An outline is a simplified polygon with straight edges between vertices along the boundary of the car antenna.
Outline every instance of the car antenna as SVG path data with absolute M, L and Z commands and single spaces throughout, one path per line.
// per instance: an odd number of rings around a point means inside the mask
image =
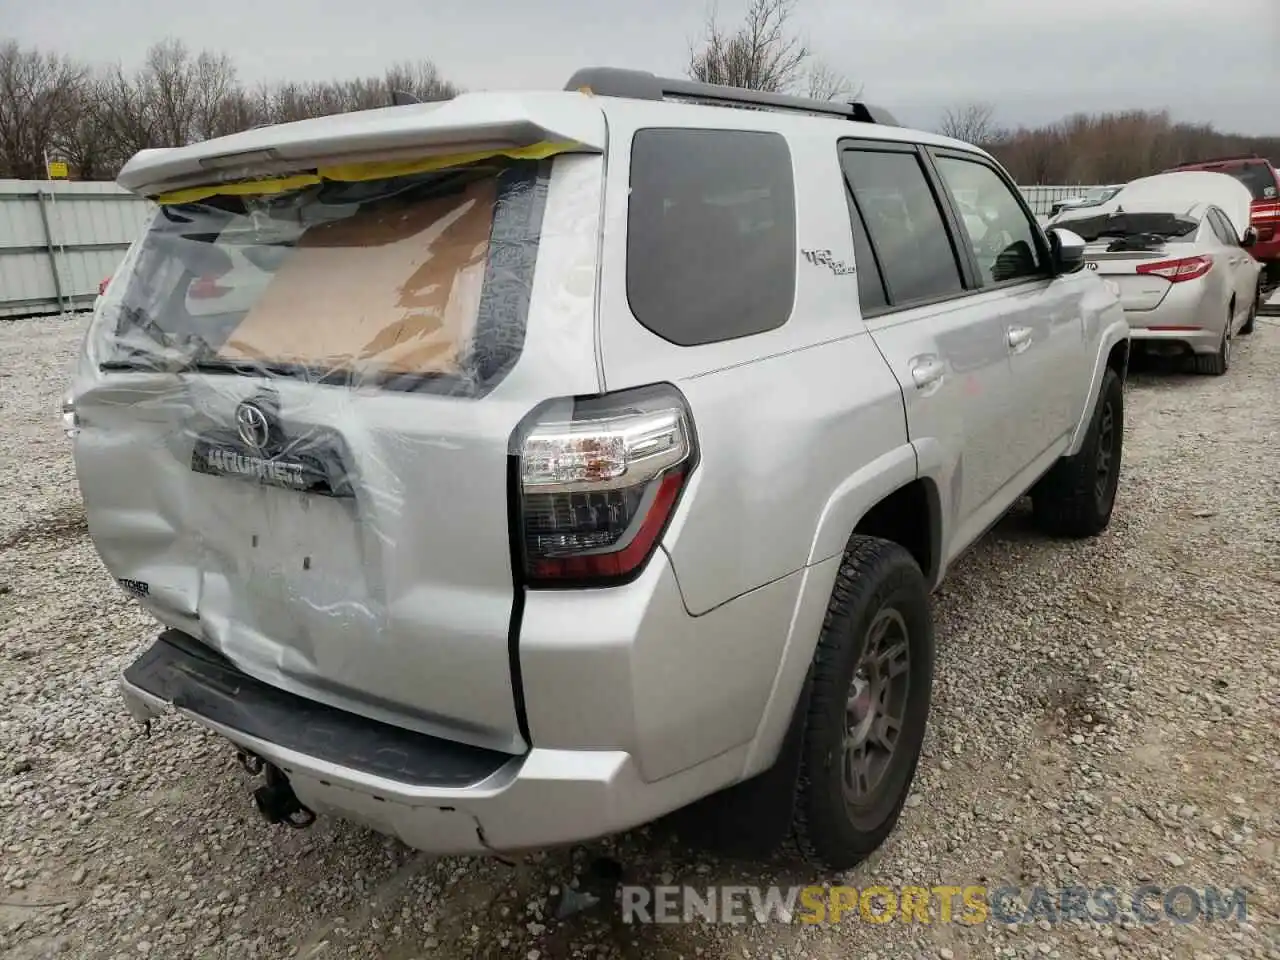
M 402 106 L 422 103 L 422 101 L 412 94 L 405 91 L 392 89 L 391 94 L 391 106 Z

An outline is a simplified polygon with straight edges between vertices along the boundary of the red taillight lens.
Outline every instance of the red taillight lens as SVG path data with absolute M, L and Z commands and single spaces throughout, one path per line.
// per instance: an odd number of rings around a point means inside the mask
M 192 299 L 212 299 L 220 297 L 229 292 L 233 288 L 219 285 L 216 276 L 202 276 L 192 280 L 188 288 L 188 297 Z
M 639 574 L 656 548 L 696 461 L 696 445 L 687 404 L 675 389 L 664 385 L 588 399 L 554 401 L 517 432 L 514 454 L 518 457 L 517 519 L 524 581 L 535 586 L 597 586 L 626 582 Z
M 100 296 L 105 294 L 107 288 L 112 278 L 109 276 L 101 281 L 100 282 L 98 288 L 98 293 Z
M 1280 226 L 1280 201 L 1263 200 L 1253 202 L 1251 209 L 1251 224 L 1255 227 L 1260 241 L 1270 241 L 1275 235 L 1277 230 Z
M 1196 279 L 1204 275 L 1211 269 L 1213 262 L 1211 258 L 1206 256 L 1194 256 L 1181 259 L 1140 264 L 1135 271 L 1140 274 L 1161 276 L 1172 283 L 1182 282 Z

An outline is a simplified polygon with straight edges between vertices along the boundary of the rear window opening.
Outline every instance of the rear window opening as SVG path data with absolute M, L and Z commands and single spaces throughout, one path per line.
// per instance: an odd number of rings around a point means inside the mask
M 1193 239 L 1199 226 L 1199 220 L 1171 213 L 1128 213 L 1120 211 L 1113 213 L 1084 218 L 1061 220 L 1057 225 L 1071 231 L 1090 243 L 1103 239 L 1113 239 L 1126 242 L 1126 249 L 1141 249 L 1142 245 L 1134 248 L 1131 243 L 1138 240 L 1140 244 L 1187 241 Z
M 144 237 L 118 302 L 109 311 L 103 369 L 155 369 L 289 377 L 331 383 L 450 393 L 481 393 L 491 389 L 514 364 L 521 350 L 551 162 L 503 160 L 398 177 L 363 181 L 327 181 L 281 193 L 246 196 L 219 194 L 199 201 L 162 206 Z

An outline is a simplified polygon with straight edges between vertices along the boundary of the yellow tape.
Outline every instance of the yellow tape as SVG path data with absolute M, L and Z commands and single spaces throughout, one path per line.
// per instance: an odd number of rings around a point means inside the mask
M 191 203 L 217 195 L 267 195 L 280 193 L 322 183 L 321 177 L 314 174 L 299 174 L 279 178 L 186 188 L 159 195 L 155 200 L 158 204 L 165 205 Z
M 193 187 L 162 194 L 154 199 L 161 205 L 191 203 L 218 195 L 252 196 L 276 194 L 319 184 L 324 181 L 353 182 L 392 178 L 450 168 L 501 156 L 513 159 L 536 160 L 575 150 L 581 145 L 575 142 L 544 142 L 524 147 L 496 149 L 444 155 L 404 161 L 379 161 L 318 167 L 315 174 L 301 174 L 284 177 Z

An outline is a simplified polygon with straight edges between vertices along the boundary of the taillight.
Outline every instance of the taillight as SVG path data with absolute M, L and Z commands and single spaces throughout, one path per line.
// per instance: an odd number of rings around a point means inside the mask
M 536 586 L 599 586 L 626 582 L 639 574 L 655 550 L 697 460 L 697 448 L 690 414 L 684 399 L 674 387 L 659 385 L 590 398 L 557 400 L 543 405 L 516 431 L 512 453 L 517 459 L 516 539 L 525 583 Z
M 202 276 L 192 280 L 188 288 L 188 297 L 192 299 L 212 299 L 220 297 L 229 292 L 233 288 L 219 285 L 216 276 Z
M 1258 239 L 1262 241 L 1269 241 L 1275 236 L 1277 228 L 1280 224 L 1280 201 L 1267 201 L 1255 201 L 1251 208 L 1251 222 L 1258 234 Z
M 112 278 L 109 276 L 101 281 L 100 282 L 98 288 L 98 293 L 100 296 L 105 294 L 107 288 Z
M 1209 256 L 1194 256 L 1180 259 L 1139 264 L 1135 271 L 1140 274 L 1161 276 L 1172 283 L 1182 282 L 1196 279 L 1204 275 L 1211 269 L 1213 262 Z

